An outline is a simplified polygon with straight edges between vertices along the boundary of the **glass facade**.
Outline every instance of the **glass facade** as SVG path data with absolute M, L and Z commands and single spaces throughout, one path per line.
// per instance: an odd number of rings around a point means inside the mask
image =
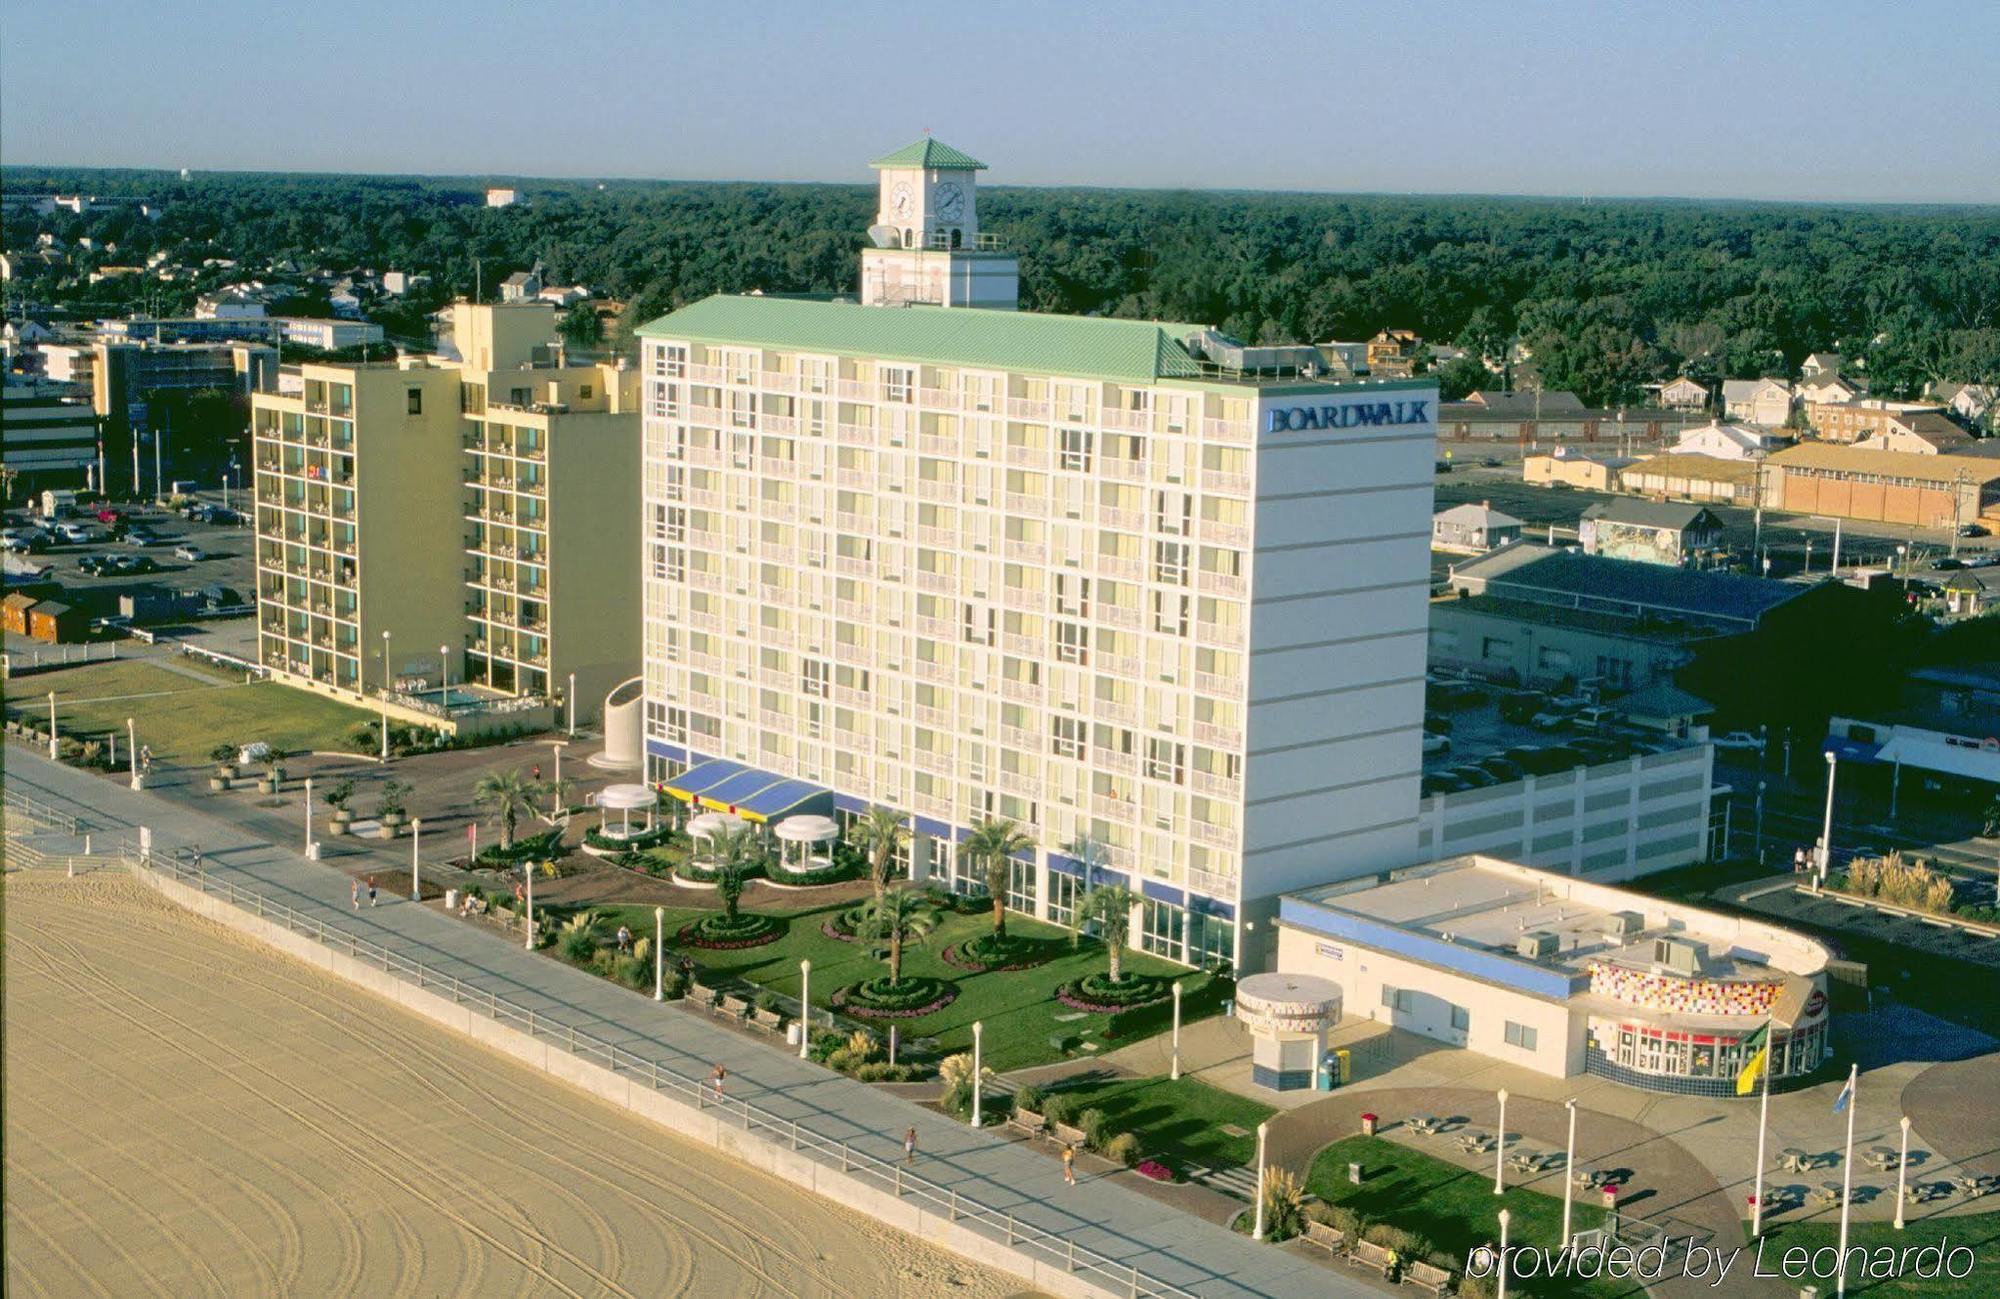
M 1753 1028 L 1739 1036 L 1677 1029 L 1667 1025 L 1615 1021 L 1592 1017 L 1586 1071 L 1652 1090 L 1694 1095 L 1734 1096 L 1735 1079 L 1746 1063 L 1743 1045 Z M 1828 1048 L 1828 1021 L 1823 1020 L 1790 1033 L 1773 1032 L 1772 1086 L 1779 1091 L 1806 1078 L 1824 1062 Z

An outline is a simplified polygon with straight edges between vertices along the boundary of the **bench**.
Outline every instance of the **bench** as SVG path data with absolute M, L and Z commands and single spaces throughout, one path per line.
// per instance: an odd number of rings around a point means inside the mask
M 1337 1258 L 1346 1248 L 1346 1237 L 1343 1231 L 1320 1222 L 1308 1219 L 1305 1224 L 1303 1238 L 1307 1243 L 1324 1249 Z
M 1435 1296 L 1444 1296 L 1452 1287 L 1452 1273 L 1427 1262 L 1418 1261 L 1407 1264 L 1403 1269 L 1402 1278 L 1404 1282 L 1428 1291 Z
M 1043 1135 L 1046 1125 L 1045 1115 L 1021 1108 L 1016 1108 L 1007 1120 L 1007 1126 L 1018 1129 L 1031 1139 Z
M 714 989 L 697 983 L 690 982 L 687 987 L 686 994 L 688 1000 L 706 1010 L 715 1011 L 718 995 Z
M 1086 1135 L 1081 1129 L 1067 1124 L 1056 1123 L 1050 1126 L 1050 1130 L 1055 1140 L 1061 1144 L 1081 1149 L 1087 1146 Z
M 1363 1240 L 1355 1242 L 1345 1257 L 1349 1263 L 1374 1271 L 1386 1280 L 1395 1268 L 1396 1261 L 1394 1253 L 1384 1246 Z
M 774 1010 L 758 1009 L 753 1012 L 752 1021 L 753 1026 L 776 1035 L 782 1028 L 784 1021 L 780 1013 Z
M 721 999 L 720 1006 L 721 1013 L 740 1025 L 747 1020 L 750 1010 L 749 1004 L 740 998 L 733 995 L 726 995 Z

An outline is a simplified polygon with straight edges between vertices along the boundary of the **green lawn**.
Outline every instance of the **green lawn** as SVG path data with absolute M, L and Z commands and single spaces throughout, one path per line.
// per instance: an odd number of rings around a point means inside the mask
M 1077 952 L 1067 948 L 1068 931 L 1009 913 L 1009 934 L 1063 938 L 1062 956 L 1033 969 L 969 974 L 942 961 L 944 948 L 991 929 L 990 914 L 975 915 L 948 915 L 923 945 L 905 948 L 904 976 L 928 975 L 951 980 L 961 989 L 958 999 L 937 1013 L 918 1019 L 871 1021 L 885 1032 L 892 1022 L 908 1037 L 934 1037 L 945 1053 L 970 1049 L 972 1022 L 983 1021 L 983 1063 L 1000 1072 L 1063 1058 L 1047 1042 L 1057 1032 L 1102 1042 L 1108 1015 L 1086 1014 L 1059 1023 L 1056 1017 L 1080 1015 L 1052 998 L 1056 987 L 1089 972 L 1105 969 L 1104 949 L 1088 938 Z M 769 908 L 767 914 L 790 916 L 787 936 L 764 947 L 721 951 L 688 949 L 700 969 L 740 977 L 788 996 L 798 995 L 801 959 L 811 960 L 811 997 L 815 1007 L 826 1007 L 830 994 L 844 985 L 886 974 L 886 965 L 870 957 L 868 943 L 845 943 L 823 934 L 820 924 L 848 904 L 795 913 Z M 622 921 L 637 935 L 651 935 L 655 926 L 652 906 L 597 907 L 612 932 Z M 1142 953 L 1127 952 L 1123 964 L 1128 973 L 1168 975 L 1193 973 Z M 667 915 L 668 944 L 671 948 L 675 929 L 706 912 L 698 909 L 669 908 Z
M 1491 1172 L 1474 1172 L 1382 1138 L 1353 1136 L 1322 1150 L 1309 1171 L 1306 1189 L 1330 1203 L 1344 1205 L 1370 1219 L 1421 1235 L 1435 1248 L 1462 1261 L 1477 1246 L 1498 1239 L 1497 1212 L 1504 1207 L 1511 1211 L 1510 1243 L 1555 1247 L 1561 1238 L 1561 1198 L 1516 1188 L 1495 1197 Z M 1525 1285 L 1537 1296 L 1589 1296 L 1594 1299 L 1643 1294 L 1643 1287 L 1600 1280 L 1562 1285 L 1540 1277 Z M 1574 1206 L 1572 1230 L 1581 1231 L 1599 1226 L 1603 1212 L 1579 1197 Z M 1358 1187 L 1348 1181 L 1348 1163 L 1360 1162 L 1364 1178 Z
M 1943 1274 L 1928 1280 L 1910 1273 L 1899 1278 L 1863 1279 L 1851 1266 L 1846 1293 L 1886 1299 L 1921 1296 L 1925 1299 L 1963 1299 L 2000 1294 L 2000 1212 L 1913 1220 L 1900 1232 L 1885 1222 L 1851 1222 L 1849 1248 L 1860 1246 L 1872 1251 L 1884 1246 L 1898 1250 L 1942 1243 L 1948 1249 L 1961 1245 L 1971 1249 L 1974 1261 L 1970 1274 L 1958 1280 Z M 1838 1247 L 1838 1222 L 1834 1221 L 1778 1225 L 1767 1231 L 1762 1264 L 1767 1273 L 1780 1270 L 1784 1251 L 1796 1247 L 1812 1250 Z M 1834 1293 L 1834 1281 L 1806 1277 L 1798 1284 L 1817 1284 L 1823 1296 Z
M 1176 1081 L 1159 1076 L 1134 1079 L 1082 1080 L 1047 1089 L 1049 1093 L 1073 1097 L 1080 1109 L 1095 1108 L 1102 1110 L 1112 1131 L 1133 1131 L 1146 1155 L 1160 1158 L 1178 1173 L 1195 1163 L 1218 1168 L 1252 1165 L 1255 1159 L 1255 1127 L 1275 1113 L 1275 1108 L 1187 1077 Z M 1238 1137 L 1221 1131 L 1225 1124 L 1242 1129 L 1246 1135 Z
M 126 718 L 135 719 L 139 742 L 150 745 L 158 761 L 177 763 L 206 763 L 210 750 L 221 742 L 244 744 L 260 741 L 288 750 L 346 750 L 348 733 L 374 715 L 312 693 L 269 682 L 244 683 L 222 679 L 200 680 L 140 660 L 115 660 L 84 664 L 10 680 L 5 715 L 48 721 L 47 692 L 56 691 L 58 733 L 84 739 L 102 739 L 115 729 L 123 749 Z

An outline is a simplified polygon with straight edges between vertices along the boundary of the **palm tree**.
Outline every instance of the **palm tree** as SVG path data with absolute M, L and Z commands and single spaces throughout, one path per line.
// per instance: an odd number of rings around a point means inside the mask
M 889 977 L 892 986 L 900 983 L 904 942 L 920 942 L 935 929 L 939 922 L 938 912 L 918 894 L 899 888 L 867 904 L 860 922 L 859 931 L 862 937 L 872 940 L 886 940 L 889 944 Z
M 1086 893 L 1095 886 L 1100 872 L 1109 864 L 1110 852 L 1107 844 L 1087 834 L 1077 837 L 1062 850 L 1079 864 L 1083 871 L 1083 885 Z M 1071 908 L 1072 947 L 1079 945 L 1085 918 L 1079 903 Z
M 715 856 L 714 870 L 718 893 L 723 903 L 725 921 L 733 924 L 738 918 L 738 906 L 748 881 L 762 863 L 762 842 L 756 832 L 747 826 L 718 831 L 711 840 L 711 850 Z
M 886 806 L 872 805 L 864 816 L 853 825 L 849 833 L 854 844 L 868 854 L 875 901 L 880 902 L 886 891 L 889 865 L 900 847 L 909 841 L 910 833 L 903 814 Z
M 570 796 L 577 782 L 573 777 L 566 775 L 559 778 L 552 778 L 541 783 L 537 790 L 539 794 L 550 799 L 550 812 L 544 819 L 552 823 L 568 805 Z
M 1135 900 L 1130 890 L 1120 885 L 1106 885 L 1091 888 L 1080 901 L 1077 908 L 1079 924 L 1094 920 L 1100 925 L 1100 934 L 1107 948 L 1109 959 L 1109 978 L 1114 983 L 1122 981 L 1122 952 L 1129 937 L 1131 912 Z
M 502 851 L 512 848 L 516 824 L 523 817 L 533 813 L 537 786 L 516 771 L 489 771 L 482 775 L 474 786 L 473 795 L 475 803 L 489 811 L 500 825 Z
M 1011 880 L 1012 859 L 1014 854 L 1034 848 L 1034 840 L 1019 829 L 1015 822 L 1003 818 L 982 820 L 973 826 L 962 850 L 968 858 L 983 865 L 985 880 L 993 905 L 994 924 L 993 933 L 996 939 L 1005 939 L 1006 894 Z

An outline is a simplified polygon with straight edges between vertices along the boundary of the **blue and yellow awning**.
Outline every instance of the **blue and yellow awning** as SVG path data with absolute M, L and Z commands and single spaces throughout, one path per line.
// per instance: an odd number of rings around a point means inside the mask
M 760 824 L 785 815 L 804 813 L 830 814 L 833 807 L 832 792 L 809 782 L 775 775 L 734 762 L 719 759 L 703 762 L 663 784 L 665 792 L 697 808 L 726 813 Z

